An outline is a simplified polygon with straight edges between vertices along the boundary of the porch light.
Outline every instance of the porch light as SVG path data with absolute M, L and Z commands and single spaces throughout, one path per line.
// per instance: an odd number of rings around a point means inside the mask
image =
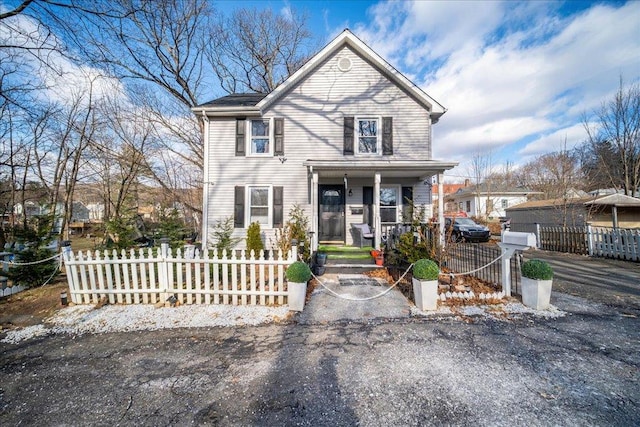
M 349 189 L 348 192 L 348 196 L 351 197 L 353 196 L 353 192 L 352 189 Z

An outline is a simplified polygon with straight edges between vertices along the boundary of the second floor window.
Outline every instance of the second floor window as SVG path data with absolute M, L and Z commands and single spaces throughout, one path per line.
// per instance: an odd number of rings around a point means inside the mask
M 356 140 L 357 152 L 360 154 L 376 154 L 380 152 L 379 145 L 380 137 L 379 122 L 379 118 L 356 118 L 357 136 L 357 142 Z
M 266 120 L 250 120 L 250 154 L 253 155 L 270 154 L 270 122 L 267 118 Z

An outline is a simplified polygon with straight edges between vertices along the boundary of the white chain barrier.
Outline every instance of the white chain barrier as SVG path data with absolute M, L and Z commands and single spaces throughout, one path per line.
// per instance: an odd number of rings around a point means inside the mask
M 392 290 L 406 275 L 410 271 L 414 264 L 412 263 L 398 280 L 388 288 L 382 292 L 373 296 L 364 298 L 351 297 L 346 295 L 342 295 L 334 291 L 328 287 L 316 276 L 312 272 L 312 275 L 320 285 L 324 288 L 331 294 L 339 298 L 351 301 L 366 301 L 375 299 L 383 296 Z
M 474 273 L 483 269 L 493 264 L 504 257 L 505 253 L 503 252 L 502 254 L 492 261 L 485 265 L 473 270 L 467 272 L 459 273 L 445 273 L 440 270 L 440 274 L 447 275 L 451 277 L 467 275 Z
M 46 262 L 62 256 L 62 253 L 58 253 L 50 257 L 36 261 L 23 263 L 11 261 L 8 261 L 0 260 L 1 263 L 6 264 L 12 266 L 23 266 L 34 265 Z
M 383 296 L 392 290 L 408 273 L 414 265 L 413 262 L 406 270 L 398 280 L 387 289 L 380 293 L 370 297 L 363 298 L 359 298 L 342 295 L 334 291 L 327 286 L 316 276 L 312 272 L 312 277 L 316 279 L 317 282 L 331 294 L 339 298 L 352 301 L 366 301 L 375 299 Z M 440 270 L 440 274 L 450 276 L 448 277 L 462 276 L 471 274 L 481 270 L 493 264 L 502 259 L 505 253 L 503 253 L 492 261 L 487 264 L 476 269 L 461 273 L 445 273 Z

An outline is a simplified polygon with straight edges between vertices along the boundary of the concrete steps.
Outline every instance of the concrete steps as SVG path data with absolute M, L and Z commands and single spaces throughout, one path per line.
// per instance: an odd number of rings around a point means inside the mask
M 324 245 L 320 247 L 318 252 L 327 254 L 327 259 L 325 265 L 325 270 L 324 274 L 359 274 L 376 269 L 382 268 L 382 266 L 377 266 L 374 259 L 370 254 L 371 248 L 360 248 L 337 246 Z

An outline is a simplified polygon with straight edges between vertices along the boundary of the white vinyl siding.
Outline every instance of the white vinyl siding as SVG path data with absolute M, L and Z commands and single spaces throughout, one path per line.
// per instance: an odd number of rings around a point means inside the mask
M 395 85 L 369 63 L 361 58 L 348 48 L 343 48 L 335 55 L 350 58 L 353 67 L 347 72 L 338 71 L 336 57 L 330 57 L 317 69 L 264 112 L 263 117 L 246 117 L 247 122 L 256 119 L 271 119 L 270 133 L 274 132 L 273 119 L 277 117 L 284 120 L 285 149 L 284 156 L 252 156 L 247 148 L 247 156 L 236 156 L 234 147 L 236 135 L 236 117 L 211 118 L 209 124 L 208 175 L 209 190 L 205 197 L 208 202 L 208 216 L 209 242 L 213 243 L 213 232 L 217 222 L 234 215 L 234 187 L 268 184 L 283 187 L 283 213 L 285 223 L 292 205 L 299 204 L 311 219 L 313 215 L 308 194 L 310 179 L 307 169 L 301 165 L 307 160 L 346 160 L 343 153 L 344 133 L 344 117 L 393 117 L 393 155 L 385 156 L 385 160 L 431 160 L 431 140 L 429 112 Z M 263 227 L 265 245 L 270 247 L 275 240 L 275 229 Z M 234 237 L 244 238 L 238 247 L 245 245 L 246 229 L 234 229 Z M 366 160 L 372 157 L 353 156 L 352 160 Z M 322 181 L 326 183 L 342 184 L 342 179 L 337 177 L 336 182 Z M 347 204 L 362 202 L 348 199 Z M 372 180 L 362 184 L 373 186 Z M 382 135 L 382 120 L 378 130 Z M 269 148 L 273 152 L 273 139 Z M 245 204 L 245 217 L 248 208 Z

